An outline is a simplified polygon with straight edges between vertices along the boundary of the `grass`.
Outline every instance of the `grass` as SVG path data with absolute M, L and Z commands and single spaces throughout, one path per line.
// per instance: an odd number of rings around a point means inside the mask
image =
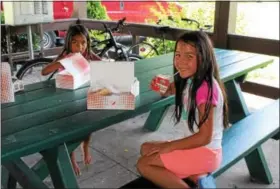
M 261 68 L 253 71 L 248 74 L 246 80 L 253 81 L 253 82 L 265 84 L 275 86 L 279 88 L 279 59 L 280 58 L 276 57 L 273 63 L 264 68 Z

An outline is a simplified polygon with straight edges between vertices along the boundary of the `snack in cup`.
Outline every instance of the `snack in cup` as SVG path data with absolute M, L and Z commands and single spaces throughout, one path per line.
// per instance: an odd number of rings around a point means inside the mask
M 105 88 L 101 89 L 100 91 L 98 91 L 100 95 L 104 96 L 108 96 L 112 94 L 112 93 L 109 89 Z

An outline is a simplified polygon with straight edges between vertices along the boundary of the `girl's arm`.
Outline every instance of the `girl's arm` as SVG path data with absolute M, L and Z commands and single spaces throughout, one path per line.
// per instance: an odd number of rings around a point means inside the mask
M 177 150 L 190 149 L 199 147 L 204 146 L 210 143 L 212 138 L 213 126 L 213 117 L 214 113 L 213 110 L 214 106 L 212 104 L 211 106 L 208 118 L 206 120 L 200 128 L 198 133 L 196 133 L 193 135 L 189 137 L 169 142 L 169 148 L 172 150 L 170 151 Z M 199 114 L 199 119 L 201 120 L 204 114 L 205 110 L 205 104 L 200 104 L 202 105 L 198 106 Z
M 92 55 L 92 59 L 95 60 L 102 60 L 99 56 L 92 52 L 91 55 Z
M 49 64 L 42 70 L 41 74 L 44 75 L 44 76 L 54 72 L 55 71 L 59 69 L 64 69 L 64 68 L 59 62 L 55 61 L 56 62 L 53 62 Z

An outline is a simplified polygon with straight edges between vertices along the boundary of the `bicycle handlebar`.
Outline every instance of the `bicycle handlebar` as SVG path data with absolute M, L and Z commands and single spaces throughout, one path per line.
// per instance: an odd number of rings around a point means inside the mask
M 200 29 L 200 23 L 197 21 L 193 19 L 185 18 L 180 19 L 183 21 L 185 21 L 189 24 L 196 23 L 198 29 Z
M 124 23 L 126 19 L 126 17 L 125 17 L 121 19 L 117 22 L 117 23 L 116 27 L 112 28 L 107 27 L 107 26 L 104 22 L 103 25 L 105 29 L 105 30 L 100 33 L 101 34 L 103 34 L 107 32 L 115 32 L 119 31 L 120 26 L 124 26 Z
M 202 30 L 202 31 L 205 30 L 209 30 L 214 26 L 212 25 L 206 25 L 202 26 L 206 29 L 201 28 L 200 24 L 197 20 L 193 19 L 185 18 L 180 19 L 183 21 L 185 21 L 189 24 L 195 23 L 197 25 L 197 29 Z
M 172 16 L 168 16 L 168 20 L 174 21 L 174 20 Z M 163 21 L 160 19 L 155 23 L 158 25 Z
M 182 21 L 185 21 L 189 24 L 195 23 L 197 27 L 197 29 L 202 30 L 204 29 L 202 28 L 201 27 L 201 26 L 199 22 L 197 20 L 188 18 L 181 18 Z M 214 26 L 210 25 L 204 25 L 203 28 L 204 26 L 205 30 L 209 30 Z M 168 16 L 168 20 L 173 21 L 174 21 L 174 18 L 172 16 Z M 155 23 L 158 25 L 163 21 L 160 19 Z

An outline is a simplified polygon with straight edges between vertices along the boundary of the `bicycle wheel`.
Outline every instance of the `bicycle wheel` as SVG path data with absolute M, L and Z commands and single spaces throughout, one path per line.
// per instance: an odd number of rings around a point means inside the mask
M 112 48 L 107 48 L 103 50 L 100 54 L 100 58 L 101 56 L 102 60 L 109 61 L 137 61 L 139 60 L 144 58 L 136 54 L 127 54 L 128 58 L 128 60 L 123 56 L 120 54 L 122 52 L 116 52 L 115 47 L 110 47 Z M 127 53 L 126 50 L 127 49 L 124 49 L 124 53 Z
M 142 57 L 143 58 L 149 58 L 159 55 L 159 54 L 156 48 L 152 45 L 146 42 L 141 42 L 136 44 L 132 46 L 131 46 L 127 52 L 129 54 L 136 54 Z
M 128 54 L 128 57 L 129 61 L 135 62 L 136 61 L 143 59 L 141 56 L 134 54 Z
M 106 47 L 101 51 L 99 55 L 102 59 L 103 60 L 108 61 L 112 61 L 121 60 L 126 61 L 126 59 L 122 54 L 121 50 L 119 49 L 118 52 L 114 46 L 111 46 L 107 47 L 109 46 Z M 121 44 L 117 44 L 119 48 L 123 49 L 123 52 L 126 53 L 128 49 L 127 47 Z
M 107 61 L 115 61 L 115 60 L 118 56 L 118 52 L 117 54 L 115 47 L 106 48 L 105 46 L 105 49 L 104 49 L 98 54 L 102 60 Z
M 47 58 L 38 58 L 40 59 L 36 59 L 28 61 L 20 68 L 16 75 L 16 77 L 20 80 L 22 80 L 23 84 L 26 85 L 47 80 L 51 75 L 52 74 L 50 74 L 46 76 L 41 75 L 41 72 L 42 70 L 45 66 L 53 61 L 53 59 Z

